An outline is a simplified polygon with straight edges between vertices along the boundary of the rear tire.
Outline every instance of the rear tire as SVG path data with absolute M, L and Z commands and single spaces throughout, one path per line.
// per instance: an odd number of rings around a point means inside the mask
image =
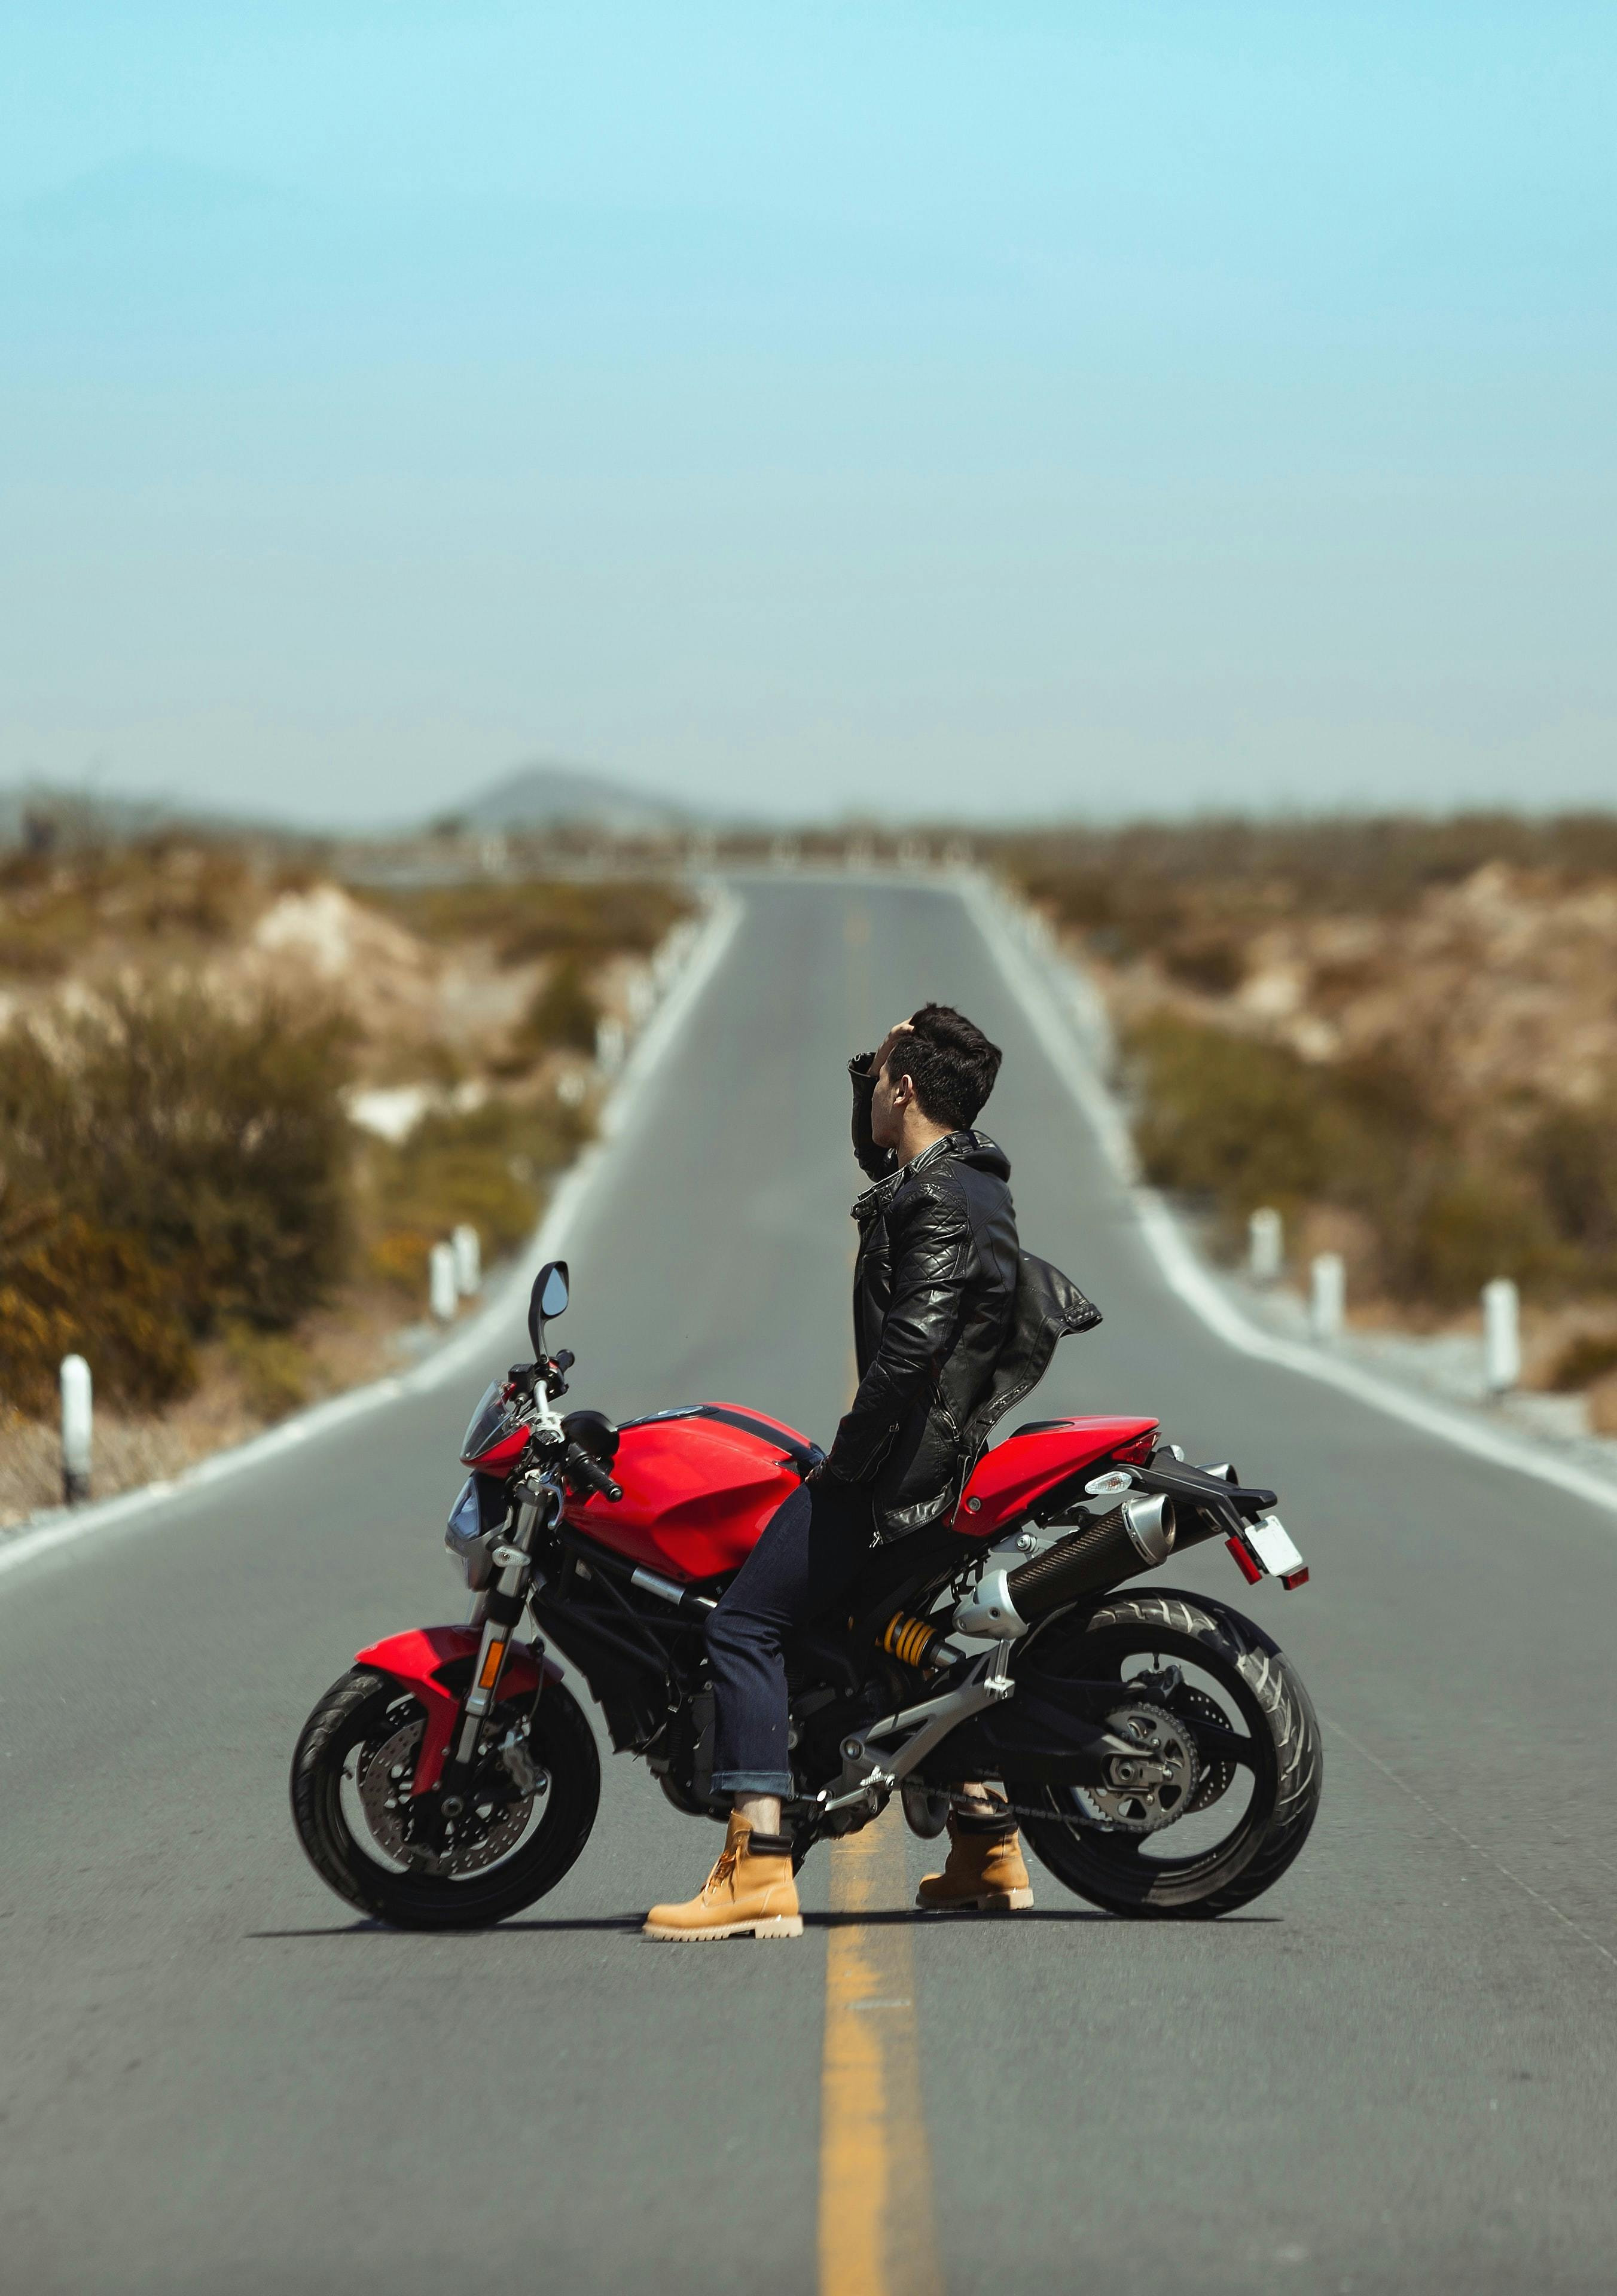
M 353 1765 L 362 1752 L 423 1711 L 406 1685 L 379 1672 L 357 1668 L 334 1684 L 308 1719 L 294 1756 L 291 1783 L 293 1820 L 302 1846 L 323 1881 L 357 1909 L 400 1928 L 439 1930 L 485 1927 L 510 1917 L 552 1890 L 576 1862 L 589 1835 L 598 1808 L 600 1773 L 595 1741 L 579 1703 L 562 1684 L 546 1682 L 529 1734 L 529 1751 L 550 1781 L 537 1819 L 508 1857 L 459 1879 L 394 1867 L 351 1819 Z M 513 1719 L 526 1718 L 526 1696 L 509 1709 Z
M 1162 1591 L 1118 1595 L 1092 1614 L 1058 1620 L 1037 1639 L 1039 1666 L 1082 1678 L 1106 1678 L 1108 1653 L 1150 1651 L 1178 1658 L 1216 1681 L 1240 1714 L 1253 1749 L 1250 1803 L 1228 1838 L 1202 1857 L 1159 1859 L 1139 1854 L 1139 1838 L 1057 1818 L 1061 1791 L 1005 1780 L 1011 1800 L 1024 1807 L 1049 1801 L 1051 1820 L 1023 1820 L 1027 1838 L 1040 1860 L 1068 1889 L 1104 1909 L 1132 1917 L 1213 1918 L 1249 1903 L 1275 1883 L 1300 1854 L 1315 1818 L 1322 1790 L 1322 1754 L 1317 1720 L 1305 1688 L 1277 1647 L 1252 1620 L 1211 1598 Z M 1147 1838 L 1170 1850 L 1172 1826 Z

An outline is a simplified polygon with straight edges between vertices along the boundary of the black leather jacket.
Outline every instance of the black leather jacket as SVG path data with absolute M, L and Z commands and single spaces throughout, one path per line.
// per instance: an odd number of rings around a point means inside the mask
M 969 1130 L 952 1132 L 903 1168 L 871 1139 L 869 1055 L 852 1061 L 854 1154 L 875 1183 L 853 1207 L 860 1229 L 853 1302 L 859 1388 L 831 1448 L 828 1471 L 844 1480 L 871 1484 L 875 1528 L 883 1540 L 901 1537 L 949 1513 L 992 1425 L 1041 1378 L 1060 1337 L 1097 1324 L 1100 1314 L 1059 1271 L 1020 1250 L 1005 1152 L 987 1135 Z

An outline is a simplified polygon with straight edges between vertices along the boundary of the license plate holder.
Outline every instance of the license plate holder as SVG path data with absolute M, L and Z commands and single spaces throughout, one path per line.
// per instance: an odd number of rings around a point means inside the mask
M 1244 1540 L 1266 1575 L 1285 1579 L 1303 1569 L 1303 1557 L 1278 1516 L 1271 1513 L 1244 1526 Z

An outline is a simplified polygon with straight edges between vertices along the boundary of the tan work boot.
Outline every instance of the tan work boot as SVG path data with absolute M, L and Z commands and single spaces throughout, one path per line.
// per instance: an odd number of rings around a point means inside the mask
M 798 1937 L 804 1932 L 792 1873 L 790 1837 L 754 1833 L 750 1821 L 738 1813 L 731 1814 L 725 1846 L 700 1896 L 689 1902 L 653 1906 L 642 1931 L 647 1939 L 674 1941 L 708 1941 L 750 1934 L 757 1939 Z
M 994 1833 L 949 1820 L 950 1848 L 943 1873 L 926 1876 L 919 1884 L 916 1903 L 923 1909 L 999 1911 L 1021 1910 L 1033 1906 L 1033 1897 L 1015 1826 Z

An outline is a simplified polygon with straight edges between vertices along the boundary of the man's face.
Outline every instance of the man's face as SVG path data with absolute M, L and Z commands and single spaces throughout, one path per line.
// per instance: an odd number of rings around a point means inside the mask
M 871 1104 L 871 1128 L 873 1140 L 878 1147 L 895 1150 L 900 1146 L 902 1108 L 913 1095 L 913 1086 L 896 1057 L 891 1058 L 877 1077 Z

